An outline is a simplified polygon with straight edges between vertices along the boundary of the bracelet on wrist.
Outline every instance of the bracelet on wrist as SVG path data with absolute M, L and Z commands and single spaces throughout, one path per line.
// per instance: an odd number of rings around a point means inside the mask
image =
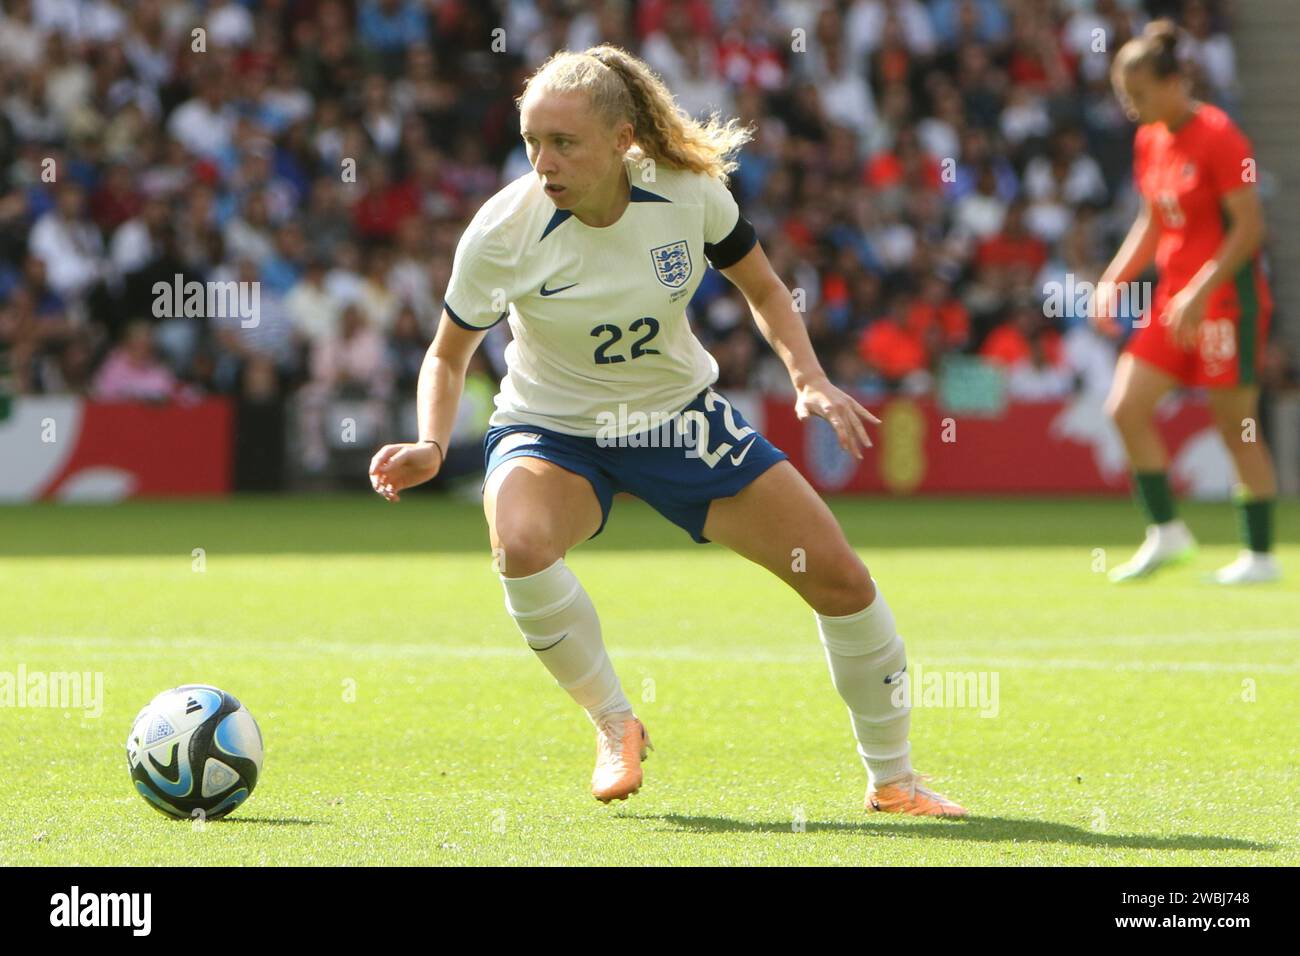
M 435 439 L 424 439 L 419 441 L 422 443 L 432 443 L 438 448 L 440 455 L 440 466 L 442 461 L 445 461 L 445 451 L 440 443 Z

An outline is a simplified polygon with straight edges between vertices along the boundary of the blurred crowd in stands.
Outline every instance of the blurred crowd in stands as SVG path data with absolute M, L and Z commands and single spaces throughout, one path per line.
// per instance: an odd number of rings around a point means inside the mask
M 1090 333 L 1082 316 L 1044 314 L 1046 284 L 1095 280 L 1137 212 L 1130 177 L 1133 129 L 1113 97 L 1107 74 L 1112 53 L 1153 16 L 1173 15 L 1186 30 L 1185 52 L 1200 97 L 1235 113 L 1239 98 L 1229 7 L 1207 0 L 607 0 L 586 4 L 549 0 L 210 0 L 5 0 L 0 38 L 0 391 L 156 400 L 219 393 L 268 402 L 299 394 L 310 426 L 335 394 L 378 402 L 413 393 L 461 231 L 482 200 L 528 169 L 512 100 L 527 75 L 553 50 L 613 42 L 644 56 L 692 115 L 735 115 L 758 130 L 730 184 L 778 272 L 798 297 L 822 361 L 838 382 L 867 394 L 928 392 L 953 356 L 979 357 L 1005 371 L 1010 394 L 1040 399 L 1108 385 L 1114 347 Z M 789 389 L 780 364 L 758 337 L 742 296 L 712 270 L 688 308 L 698 334 L 719 360 L 722 388 Z M 180 275 L 186 283 L 259 282 L 259 322 L 189 313 L 154 292 Z M 499 377 L 509 328 L 497 325 L 473 370 L 484 381 Z

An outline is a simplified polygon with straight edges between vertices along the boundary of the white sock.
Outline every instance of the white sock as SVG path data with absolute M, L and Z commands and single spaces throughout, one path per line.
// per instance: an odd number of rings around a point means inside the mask
M 905 775 L 911 770 L 909 741 L 910 707 L 907 697 L 903 696 L 903 706 L 895 706 L 893 700 L 906 664 L 904 645 L 897 632 L 894 617 L 878 588 L 874 601 L 862 611 L 843 616 L 826 616 L 815 614 L 820 639 L 824 647 L 834 686 L 848 706 L 858 752 L 865 764 L 870 783 L 874 785 Z
M 604 647 L 599 620 L 592 602 L 576 577 L 561 558 L 545 569 L 529 576 L 514 578 L 501 577 L 505 592 L 505 605 L 527 642 L 557 681 L 587 712 L 593 724 L 607 714 L 632 709 L 623 691 Z

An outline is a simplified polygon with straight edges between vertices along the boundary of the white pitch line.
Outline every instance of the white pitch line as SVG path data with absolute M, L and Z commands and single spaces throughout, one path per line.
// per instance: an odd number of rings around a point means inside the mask
M 1300 642 L 1300 629 L 1294 628 L 1233 630 L 1157 634 L 1083 635 L 1060 639 L 1044 638 L 1019 639 L 1002 637 L 995 643 L 998 650 L 1050 650 L 1056 648 L 1127 646 L 1143 647 L 1156 645 L 1175 646 L 1187 644 L 1268 643 Z M 18 643 L 99 643 L 103 644 L 146 643 L 159 647 L 187 644 L 197 646 L 210 644 L 214 638 L 186 637 L 133 637 L 73 636 L 39 637 L 23 634 L 7 638 L 0 634 L 0 647 L 7 641 Z M 363 644 L 334 641 L 311 643 L 310 647 L 348 652 L 367 647 L 381 646 L 411 653 L 439 653 L 428 649 L 437 645 L 411 642 L 379 644 L 368 642 Z M 904 627 L 903 640 L 928 648 L 943 647 L 970 648 L 970 640 L 957 641 L 940 637 L 910 638 Z M 793 663 L 808 659 L 808 655 L 775 655 L 755 651 L 736 655 L 738 660 L 768 660 Z M 309 639 L 293 642 L 259 642 L 258 647 L 299 647 L 307 644 Z M 690 648 L 682 648 L 682 653 L 689 655 L 695 652 Z M 820 652 L 813 651 L 812 656 L 820 660 Z M 720 659 L 732 659 L 724 655 Z
M 1082 642 L 1091 647 L 1108 646 L 1124 647 L 1129 646 L 1139 647 L 1157 645 L 1175 646 L 1185 644 L 1259 643 L 1300 642 L 1300 629 L 1284 628 L 1218 632 L 1193 632 L 1181 634 L 1147 635 L 1135 634 L 1075 637 L 1063 639 L 1042 638 L 1025 640 L 1007 639 L 1005 643 L 1008 650 L 1051 649 L 1061 647 L 1078 647 Z M 934 640 L 926 638 L 926 645 L 956 646 L 957 642 L 942 639 Z M 963 641 L 959 646 L 968 647 L 971 642 Z
M 1105 671 L 1273 674 L 1287 675 L 1300 673 L 1300 664 L 1229 661 L 1115 661 L 1072 658 L 1040 659 L 986 655 L 911 654 L 913 658 L 934 668 L 943 665 L 976 665 L 987 668 L 1046 670 L 1094 670 Z M 330 653 L 352 658 L 409 656 L 472 659 L 524 659 L 533 655 L 523 646 L 463 646 L 407 643 L 401 644 L 384 643 L 298 642 L 258 642 L 256 654 L 292 658 Z M 818 653 L 784 654 L 757 651 L 733 652 L 702 651 L 687 647 L 627 650 L 611 649 L 611 658 L 632 661 L 674 661 L 723 664 L 762 664 L 803 666 L 820 663 L 824 658 Z M 71 637 L 43 638 L 23 636 L 8 640 L 13 643 L 47 647 L 51 645 L 113 646 L 115 656 L 149 657 L 156 651 L 141 649 L 122 653 L 123 644 L 166 650 L 212 649 L 213 641 L 207 638 L 133 638 Z M 1230 632 L 1219 635 L 1220 639 L 1231 636 Z
M 1110 661 L 1079 659 L 1053 659 L 1047 660 L 972 656 L 962 657 L 936 655 L 935 660 L 947 664 L 977 664 L 990 668 L 1064 670 L 1078 669 L 1107 671 L 1237 673 L 1252 674 L 1300 674 L 1300 664 L 1251 663 L 1246 662 L 1168 661 Z

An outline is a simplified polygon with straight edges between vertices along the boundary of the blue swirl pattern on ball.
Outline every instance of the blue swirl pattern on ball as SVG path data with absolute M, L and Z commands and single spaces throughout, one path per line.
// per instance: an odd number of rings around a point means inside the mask
M 128 767 L 135 789 L 151 806 L 173 819 L 220 819 L 245 801 L 257 784 L 265 756 L 260 730 L 251 713 L 234 696 L 210 685 L 188 684 L 158 694 L 135 718 L 126 745 Z

